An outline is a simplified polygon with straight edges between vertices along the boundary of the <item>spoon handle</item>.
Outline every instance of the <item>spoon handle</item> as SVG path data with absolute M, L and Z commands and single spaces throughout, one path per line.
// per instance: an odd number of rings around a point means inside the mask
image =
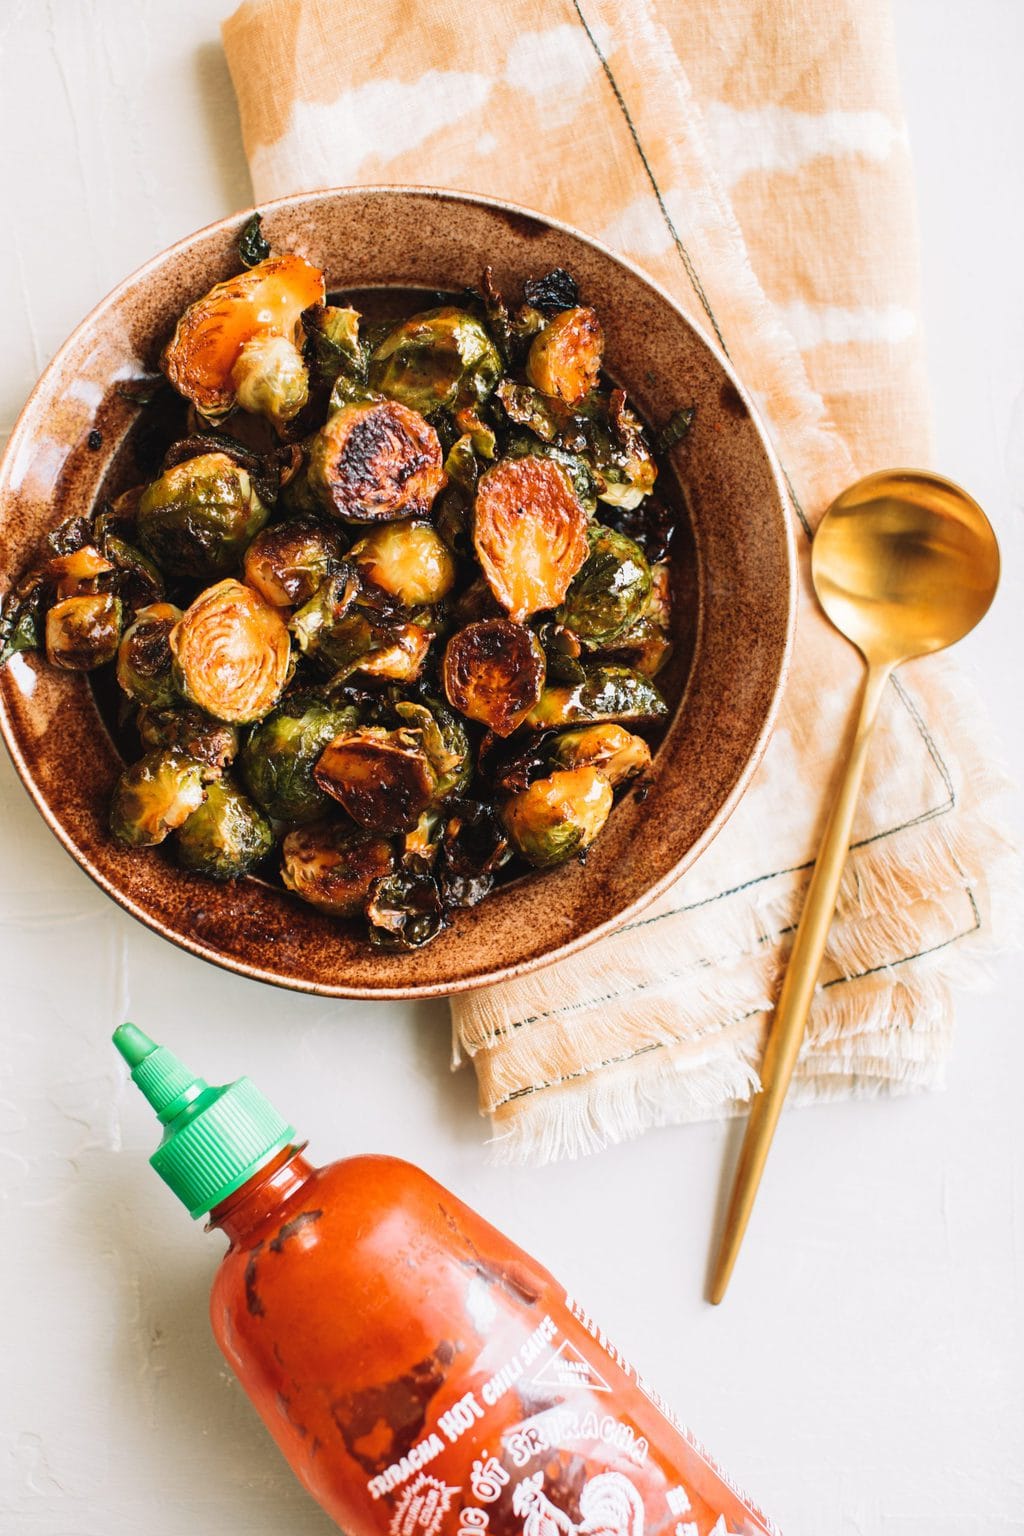
M 869 666 L 865 680 L 855 738 L 818 853 L 769 1034 L 761 1072 L 761 1090 L 753 1097 L 710 1292 L 710 1300 L 717 1305 L 725 1293 L 744 1235 L 804 1033 L 835 908 L 842 873 L 848 853 L 853 820 L 863 776 L 870 739 L 892 665 Z

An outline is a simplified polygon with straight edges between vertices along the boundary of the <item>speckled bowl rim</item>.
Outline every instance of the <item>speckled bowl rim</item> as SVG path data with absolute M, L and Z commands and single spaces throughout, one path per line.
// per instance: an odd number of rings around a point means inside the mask
M 768 709 L 747 760 L 713 818 L 680 860 L 612 918 L 538 956 L 467 977 L 454 977 L 449 981 L 397 987 L 325 985 L 307 978 L 283 975 L 212 948 L 166 926 L 95 866 L 54 813 L 23 756 L 5 704 L 0 696 L 0 731 L 12 761 L 35 806 L 60 843 L 84 872 L 126 912 L 163 938 L 196 957 L 249 978 L 295 991 L 342 998 L 389 1001 L 449 996 L 525 975 L 583 950 L 618 929 L 652 903 L 700 857 L 727 822 L 746 791 L 771 738 L 789 671 L 794 644 L 797 594 L 796 550 L 784 473 L 755 404 L 719 345 L 639 266 L 568 223 L 521 204 L 447 187 L 383 184 L 322 188 L 293 194 L 232 213 L 194 231 L 154 255 L 115 285 L 87 314 L 58 349 L 28 395 L 0 459 L 0 483 L 6 477 L 27 436 L 35 404 L 78 341 L 121 296 L 174 256 L 213 236 L 229 234 L 252 213 L 288 212 L 325 200 L 357 195 L 394 194 L 466 203 L 535 222 L 573 238 L 634 275 L 675 312 L 713 358 L 741 399 L 764 451 L 783 516 L 787 590 L 785 640 Z M 675 707 L 682 709 L 689 682 Z

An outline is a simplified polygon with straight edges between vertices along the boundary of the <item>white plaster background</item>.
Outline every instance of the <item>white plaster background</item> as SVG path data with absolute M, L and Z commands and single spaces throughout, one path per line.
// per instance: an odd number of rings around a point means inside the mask
M 210 968 L 161 942 L 111 904 L 58 848 L 0 754 L 0 1531 L 5 1536 L 282 1536 L 325 1536 L 333 1528 L 294 1482 L 221 1362 L 206 1328 L 205 1294 L 220 1248 L 174 1204 L 145 1165 L 156 1131 L 135 1091 L 126 1094 L 107 1036 L 115 1022 L 130 1016 L 216 1081 L 249 1071 L 309 1135 L 318 1156 L 384 1149 L 418 1161 L 549 1264 L 792 1536 L 1001 1536 L 1024 1531 L 1024 1336 L 1022 1332 L 1023 960 L 1001 961 L 990 996 L 964 998 L 948 1092 L 926 1098 L 805 1110 L 786 1117 L 731 1297 L 717 1312 L 701 1301 L 708 1243 L 730 1131 L 716 1124 L 662 1132 L 588 1162 L 540 1172 L 488 1168 L 470 1074 L 449 1077 L 445 1007 L 332 1003 L 263 988 Z M 36 375 L 74 324 L 120 277 L 175 238 L 249 201 L 248 182 L 216 26 L 228 0 L 0 0 L 0 165 L 2 172 L 0 427 L 6 433 Z M 1024 213 L 1022 207 L 1024 8 L 1017 0 L 894 0 L 924 230 L 926 307 L 941 469 L 969 486 L 991 513 L 1004 546 L 1007 578 L 993 615 L 962 651 L 1017 763 L 1021 762 L 1022 508 L 1024 501 Z

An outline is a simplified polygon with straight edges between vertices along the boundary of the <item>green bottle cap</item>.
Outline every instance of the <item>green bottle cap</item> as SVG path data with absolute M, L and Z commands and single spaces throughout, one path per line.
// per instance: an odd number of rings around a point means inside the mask
M 149 1162 L 196 1219 L 205 1214 L 235 1191 L 297 1137 L 295 1128 L 286 1122 L 246 1076 L 225 1086 L 212 1086 L 188 1070 L 169 1050 L 157 1044 L 133 1024 L 127 1022 L 114 1031 L 113 1043 L 131 1069 L 131 1076 L 165 1127 L 163 1139 Z

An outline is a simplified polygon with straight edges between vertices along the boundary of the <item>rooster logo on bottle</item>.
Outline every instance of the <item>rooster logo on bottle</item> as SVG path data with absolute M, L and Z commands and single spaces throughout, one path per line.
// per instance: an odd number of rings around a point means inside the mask
M 600 1473 L 585 1483 L 579 1495 L 580 1522 L 576 1524 L 543 1493 L 543 1474 L 538 1472 L 519 1483 L 513 1493 L 513 1510 L 523 1521 L 522 1536 L 644 1536 L 644 1506 L 637 1491 L 625 1476 L 617 1472 Z

